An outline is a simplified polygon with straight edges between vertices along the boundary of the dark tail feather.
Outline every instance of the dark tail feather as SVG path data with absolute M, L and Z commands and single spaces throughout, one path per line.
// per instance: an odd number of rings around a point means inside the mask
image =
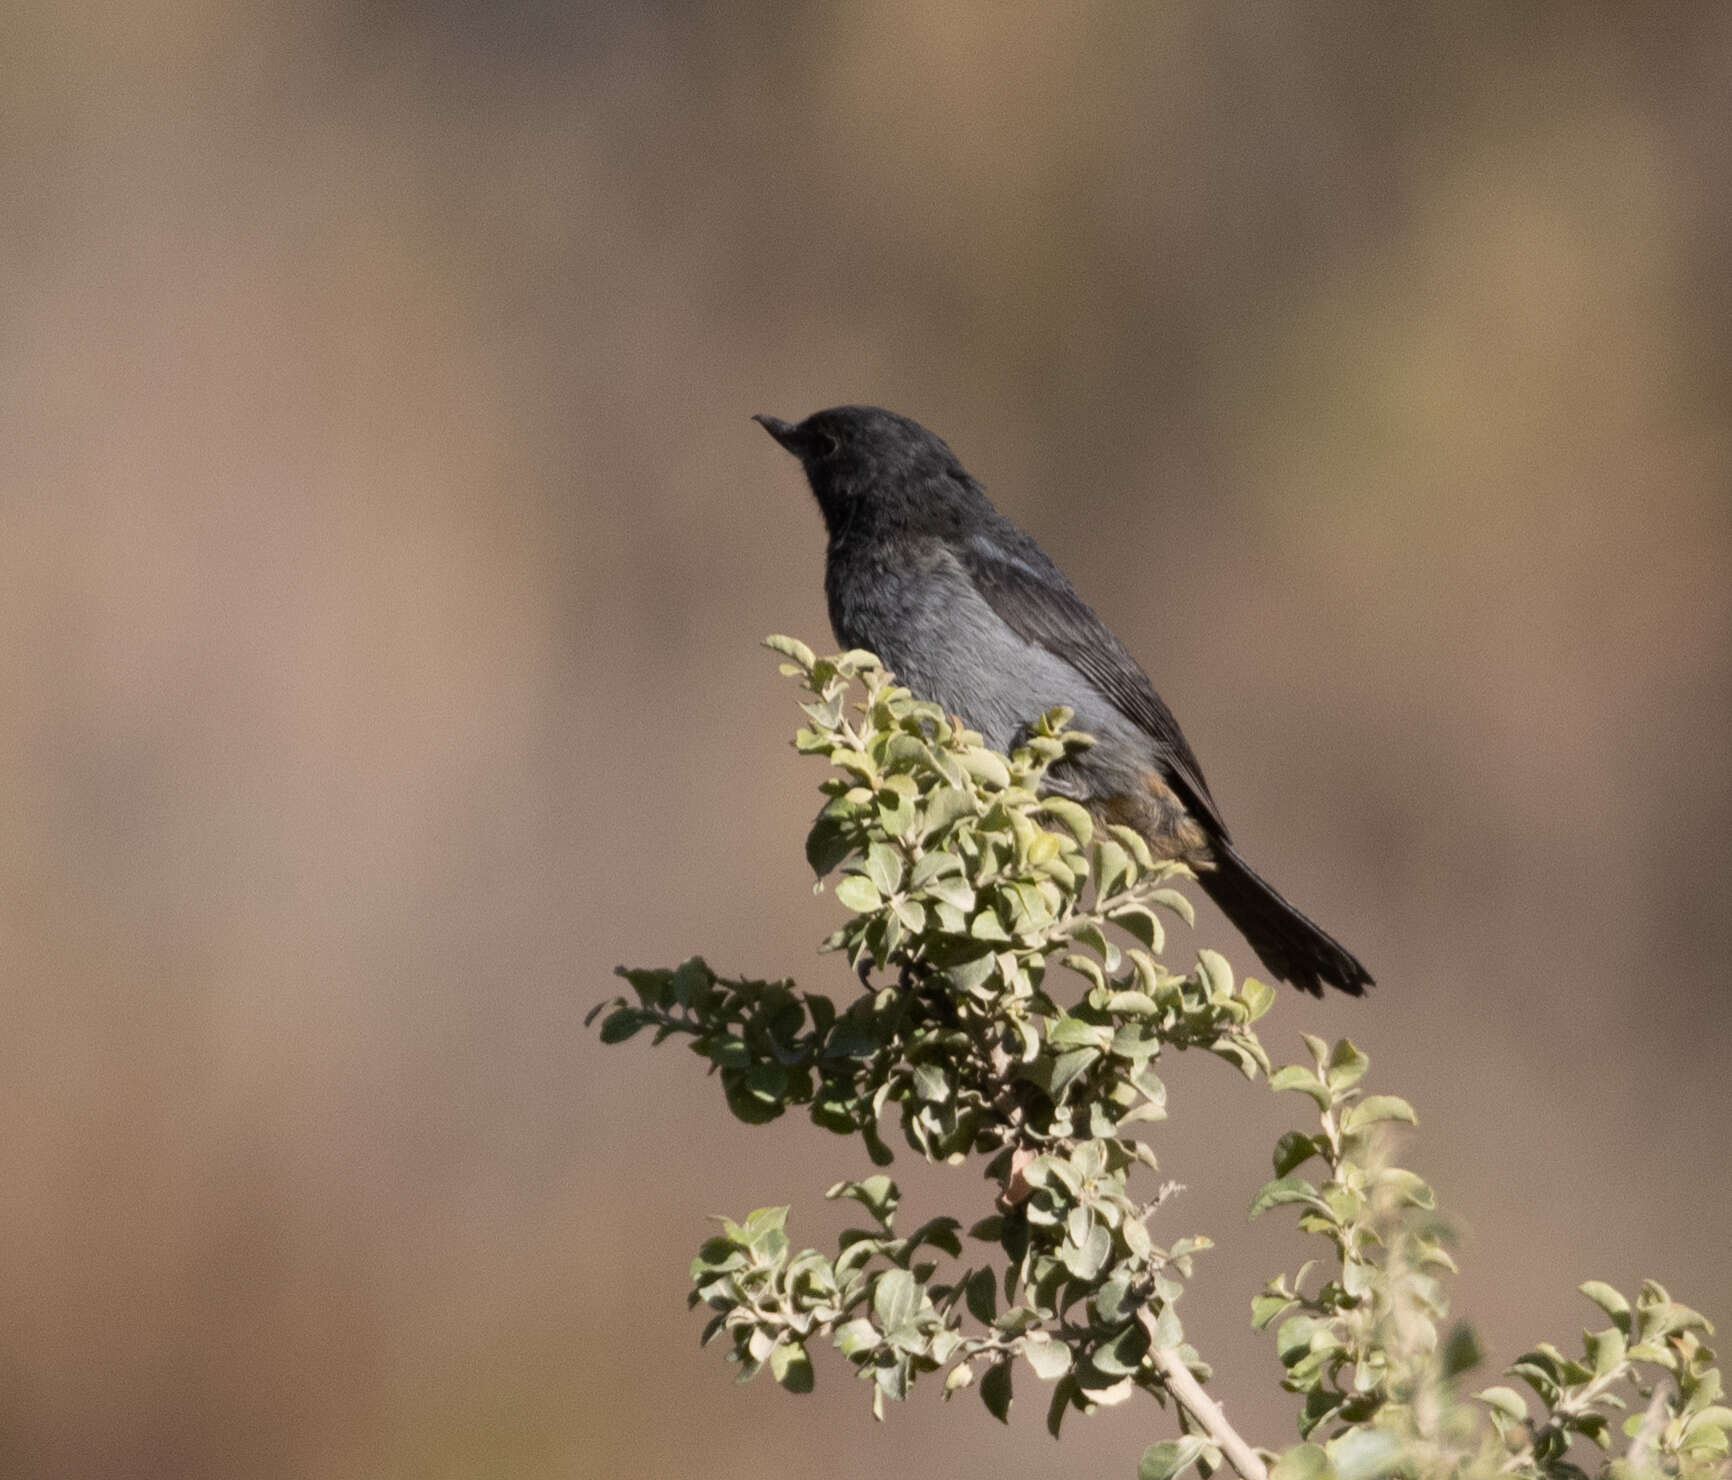
M 1244 937 L 1271 975 L 1319 997 L 1325 984 L 1353 996 L 1361 996 L 1374 979 L 1351 953 L 1295 907 L 1247 865 L 1230 845 L 1216 838 L 1211 844 L 1218 864 L 1214 870 L 1199 872 L 1199 883 Z

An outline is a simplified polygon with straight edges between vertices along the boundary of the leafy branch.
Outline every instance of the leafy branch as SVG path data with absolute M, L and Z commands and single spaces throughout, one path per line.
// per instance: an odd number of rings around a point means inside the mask
M 1390 1095 L 1360 1096 L 1368 1059 L 1349 1041 L 1333 1045 L 1303 1034 L 1312 1063 L 1276 1070 L 1270 1085 L 1310 1097 L 1319 1115 L 1317 1132 L 1290 1131 L 1277 1142 L 1273 1179 L 1253 1198 L 1252 1217 L 1282 1205 L 1298 1208 L 1300 1230 L 1325 1239 L 1329 1254 L 1271 1282 L 1252 1304 L 1254 1325 L 1275 1330 L 1286 1389 L 1303 1397 L 1298 1427 L 1306 1441 L 1281 1456 L 1273 1480 L 1394 1474 L 1581 1480 L 1596 1472 L 1620 1480 L 1661 1475 L 1703 1480 L 1725 1473 L 1732 1410 L 1720 1405 L 1722 1381 L 1701 1338 L 1712 1331 L 1706 1319 L 1648 1281 L 1633 1306 L 1611 1286 L 1591 1281 L 1580 1288 L 1614 1322 L 1607 1330 L 1585 1333 L 1580 1360 L 1542 1342 L 1507 1369 L 1531 1389 L 1542 1407 L 1537 1417 L 1517 1389 L 1497 1384 L 1465 1399 L 1460 1380 L 1481 1361 L 1478 1343 L 1464 1324 L 1443 1335 L 1449 1308 L 1443 1277 L 1456 1271 L 1431 1188 L 1415 1174 L 1391 1163 L 1389 1129 L 1417 1121 L 1408 1102 Z M 1623 1455 L 1613 1455 L 1612 1416 L 1634 1407 L 1621 1432 L 1631 1443 Z M 1315 1158 L 1325 1173 L 1315 1184 L 1297 1173 Z M 1579 1442 L 1586 1440 L 1602 1457 L 1593 1469 Z
M 1541 1399 L 1539 1418 L 1510 1387 L 1461 1398 L 1456 1383 L 1479 1356 L 1466 1328 L 1440 1339 L 1451 1261 L 1430 1188 L 1389 1160 L 1389 1128 L 1416 1119 L 1403 1099 L 1360 1092 L 1369 1060 L 1355 1045 L 1305 1038 L 1311 1063 L 1274 1070 L 1254 1027 L 1276 995 L 1205 948 L 1183 975 L 1162 963 L 1168 921 L 1193 922 L 1180 866 L 1153 859 L 1141 837 L 1046 789 L 1046 777 L 1092 743 L 1057 709 L 1035 721 L 1009 756 L 897 684 L 867 652 L 821 657 L 791 638 L 769 639 L 806 692 L 795 748 L 830 764 L 805 856 L 849 914 L 824 946 L 847 957 L 861 986 L 845 1003 L 787 982 L 722 977 L 697 957 L 672 970 L 620 969 L 630 991 L 599 1008 L 603 1041 L 681 1037 L 718 1077 L 733 1113 L 756 1125 L 800 1107 L 828 1131 L 858 1138 L 876 1166 L 894 1161 L 881 1127 L 890 1116 L 914 1153 L 953 1166 L 981 1157 L 992 1209 L 969 1225 L 948 1213 L 898 1233 L 899 1188 L 883 1172 L 835 1184 L 827 1196 L 859 1204 L 867 1226 L 845 1230 L 833 1253 L 793 1248 L 783 1206 L 724 1221 L 692 1262 L 691 1304 L 711 1310 L 703 1340 L 723 1340 L 744 1381 L 764 1370 L 794 1393 L 814 1385 L 813 1343 L 829 1343 L 872 1388 L 874 1413 L 938 1372 L 945 1397 L 975 1386 L 990 1413 L 1007 1419 L 1019 1365 L 1050 1385 L 1047 1425 L 1144 1393 L 1175 1406 L 1181 1432 L 1144 1452 L 1140 1480 L 1229 1466 L 1248 1480 L 1371 1480 L 1384 1474 L 1578 1478 L 1571 1445 L 1608 1443 L 1610 1411 L 1633 1396 L 1646 1406 L 1624 1426 L 1631 1445 L 1606 1471 L 1617 1480 L 1655 1473 L 1704 1480 L 1723 1471 L 1729 1427 L 1703 1319 L 1648 1285 L 1632 1308 L 1602 1285 L 1583 1287 L 1614 1319 L 1577 1362 L 1542 1344 L 1510 1369 Z M 1249 1444 L 1204 1390 L 1210 1368 L 1186 1341 L 1176 1305 L 1209 1238 L 1161 1231 L 1173 1185 L 1151 1181 L 1157 1157 L 1136 1132 L 1167 1114 L 1160 1055 L 1195 1048 L 1314 1102 L 1318 1128 L 1283 1135 L 1251 1214 L 1291 1205 L 1329 1255 L 1271 1283 L 1252 1305 L 1256 1325 L 1275 1328 L 1287 1389 L 1300 1397 L 1300 1443 L 1280 1453 Z

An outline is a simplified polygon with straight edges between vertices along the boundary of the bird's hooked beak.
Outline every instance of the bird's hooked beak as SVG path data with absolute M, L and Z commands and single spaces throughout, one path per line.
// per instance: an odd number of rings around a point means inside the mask
M 759 414 L 753 417 L 780 445 L 797 457 L 803 457 L 810 446 L 810 439 L 803 435 L 799 426 L 771 415 Z

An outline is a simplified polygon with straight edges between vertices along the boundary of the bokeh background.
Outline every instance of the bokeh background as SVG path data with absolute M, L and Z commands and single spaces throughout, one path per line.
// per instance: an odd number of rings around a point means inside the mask
M 1128 640 L 1180 714 L 1243 845 L 1380 976 L 1364 1004 L 1281 999 L 1270 1042 L 1351 1031 L 1425 1121 L 1411 1154 L 1466 1229 L 1457 1300 L 1498 1360 L 1590 1316 L 1574 1284 L 1655 1275 L 1722 1322 L 1732 1321 L 1732 910 L 1732 12 L 1722 5 L 387 3 L 47 3 L 0 13 L 0 819 L 0 1471 L 19 1476 L 1123 1476 L 1171 1420 L 1145 1402 L 1096 1417 L 1053 1448 L 1028 1390 L 1009 1429 L 925 1390 L 881 1427 L 836 1359 L 809 1400 L 732 1385 L 683 1306 L 685 1261 L 710 1212 L 792 1201 L 796 1236 L 834 1230 L 821 1188 L 861 1161 L 804 1122 L 744 1129 L 678 1049 L 601 1049 L 580 1024 L 617 962 L 712 961 L 846 989 L 798 848 L 819 777 L 787 748 L 793 697 L 756 641 L 776 629 L 825 643 L 819 519 L 794 466 L 746 417 L 883 402 L 937 427 Z M 1176 1063 L 1161 1156 L 1190 1190 L 1160 1215 L 1166 1232 L 1216 1235 L 1185 1309 L 1232 1414 L 1266 1443 L 1293 1435 L 1269 1343 L 1246 1328 L 1253 1287 L 1300 1256 L 1290 1226 L 1242 1219 L 1291 1104 L 1244 1089 L 1223 1065 Z M 984 1183 L 912 1169 L 916 1204 L 986 1205 Z M 1195 941 L 1246 950 L 1207 914 Z

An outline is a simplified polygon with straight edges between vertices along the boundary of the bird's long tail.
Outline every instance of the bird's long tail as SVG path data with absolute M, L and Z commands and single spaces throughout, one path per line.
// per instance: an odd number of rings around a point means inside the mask
M 1243 936 L 1272 975 L 1318 997 L 1326 984 L 1357 997 L 1374 981 L 1360 962 L 1343 946 L 1287 900 L 1249 866 L 1230 844 L 1216 838 L 1211 844 L 1217 867 L 1199 872 L 1199 883 Z

